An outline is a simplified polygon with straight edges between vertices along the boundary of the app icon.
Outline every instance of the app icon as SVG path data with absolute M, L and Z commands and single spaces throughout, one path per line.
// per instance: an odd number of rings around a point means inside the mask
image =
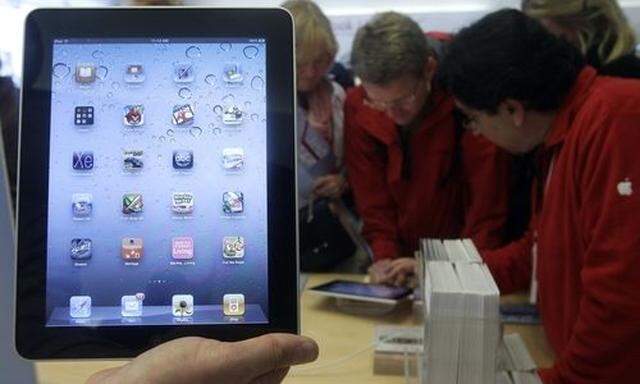
M 194 197 L 192 193 L 188 192 L 176 192 L 172 194 L 172 211 L 177 214 L 191 214 L 194 209 Z
M 73 153 L 73 160 L 72 165 L 74 170 L 82 170 L 84 171 L 93 169 L 94 165 L 94 157 L 93 152 L 89 151 L 79 151 Z
M 94 106 L 76 106 L 74 116 L 75 125 L 81 126 L 94 125 Z
M 241 67 L 236 63 L 229 63 L 224 66 L 223 71 L 223 78 L 225 82 L 230 83 L 242 83 L 244 78 Z
M 245 298 L 243 294 L 225 294 L 223 297 L 223 310 L 225 315 L 230 316 L 240 316 L 244 315 L 245 311 Z
M 174 105 L 172 113 L 172 123 L 175 125 L 186 125 L 192 123 L 194 118 L 194 112 L 192 107 L 188 103 L 183 105 Z
M 124 125 L 132 127 L 136 127 L 144 125 L 144 106 L 139 104 L 134 105 L 128 105 L 124 107 L 124 114 L 123 121 Z
M 142 194 L 138 193 L 128 193 L 123 196 L 122 203 L 123 206 L 121 211 L 125 214 L 135 214 L 143 212 L 143 206 L 144 208 Z
M 92 255 L 92 240 L 84 238 L 75 238 L 71 240 L 70 256 L 72 260 L 81 261 L 85 261 L 91 259 Z
M 223 168 L 230 171 L 237 171 L 243 169 L 245 161 L 245 154 L 243 148 L 223 148 L 222 158 Z
M 193 151 L 189 150 L 177 150 L 173 152 L 173 165 L 174 169 L 184 170 L 193 168 L 194 159 L 193 158 Z
M 142 64 L 129 64 L 126 68 L 124 79 L 125 83 L 140 83 L 144 82 L 146 78 Z
M 92 194 L 79 193 L 72 195 L 72 210 L 74 218 L 83 218 L 90 217 L 92 213 Z
M 233 191 L 223 192 L 223 212 L 227 214 L 236 214 L 244 212 L 244 198 L 242 192 Z
M 194 258 L 194 243 L 192 237 L 177 237 L 172 239 L 172 258 L 178 260 L 188 260 Z
M 245 257 L 245 241 L 243 237 L 239 236 L 228 236 L 223 238 L 223 257 L 226 259 L 239 259 Z
M 137 317 L 142 316 L 143 305 L 143 301 L 146 296 L 142 293 L 138 293 L 135 295 L 126 295 L 121 297 L 121 315 L 124 317 Z
M 223 117 L 223 123 L 227 125 L 238 125 L 242 123 L 243 117 L 243 112 L 236 106 L 232 106 L 224 110 Z
M 137 261 L 142 258 L 144 249 L 143 244 L 143 240 L 140 238 L 123 238 L 122 241 L 122 246 L 121 251 L 122 259 L 126 261 Z
M 174 81 L 180 83 L 194 82 L 194 68 L 192 63 L 188 62 L 179 62 L 174 64 Z
M 173 317 L 188 317 L 193 315 L 194 310 L 193 295 L 173 295 L 172 298 Z
M 71 296 L 69 302 L 70 311 L 69 313 L 71 318 L 87 318 L 91 316 L 92 300 L 90 296 Z
M 126 171 L 137 171 L 142 169 L 144 165 L 143 158 L 143 150 L 123 150 L 123 169 Z
M 76 82 L 83 84 L 87 84 L 95 82 L 96 77 L 96 68 L 94 64 L 88 63 L 80 64 L 76 65 L 75 78 Z

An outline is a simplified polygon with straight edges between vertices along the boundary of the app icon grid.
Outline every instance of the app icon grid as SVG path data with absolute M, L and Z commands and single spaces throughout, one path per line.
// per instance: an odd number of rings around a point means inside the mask
M 54 64 L 64 63 L 71 69 L 69 75 L 53 82 L 51 123 L 50 180 L 54 181 L 49 191 L 49 235 L 47 277 L 47 309 L 50 314 L 56 307 L 65 308 L 68 316 L 70 297 L 91 297 L 95 317 L 99 306 L 121 308 L 121 298 L 132 292 L 146 292 L 145 306 L 167 306 L 170 315 L 173 294 L 192 295 L 197 303 L 223 306 L 223 295 L 242 292 L 248 304 L 257 304 L 268 315 L 266 135 L 267 123 L 265 71 L 265 45 L 252 42 L 230 43 L 216 41 L 209 43 L 178 43 L 161 46 L 146 42 L 131 44 L 100 43 L 54 46 Z M 246 239 L 245 262 L 241 267 L 224 263 L 223 240 L 226 236 Z M 194 262 L 191 268 L 174 264 L 172 238 L 192 238 L 191 256 L 187 242 L 180 243 L 181 257 Z M 221 196 L 230 191 L 226 203 L 230 214 L 242 212 L 243 220 L 232 220 L 221 213 Z M 181 155 L 175 163 L 175 151 L 192 154 L 189 162 Z M 258 47 L 252 58 L 245 55 L 246 47 Z M 207 286 L 197 283 L 207 280 L 225 282 Z M 70 264 L 71 254 L 86 262 Z M 195 45 L 201 54 L 189 56 Z M 180 203 L 175 207 L 175 193 Z

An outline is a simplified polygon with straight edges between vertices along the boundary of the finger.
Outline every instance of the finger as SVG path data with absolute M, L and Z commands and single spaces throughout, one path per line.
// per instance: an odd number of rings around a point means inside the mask
M 403 266 L 397 266 L 391 270 L 389 274 L 391 282 L 390 283 L 397 286 L 403 285 L 407 278 L 409 274 Z
M 397 276 L 397 275 L 402 273 L 404 269 L 402 264 L 393 264 L 389 269 L 388 273 L 393 276 Z
M 322 176 L 317 178 L 316 178 L 313 184 L 314 186 L 314 188 L 318 188 L 318 187 L 323 185 L 330 181 L 330 179 L 326 176 Z
M 387 271 L 379 273 L 377 283 L 380 284 L 392 284 L 395 278 L 395 274 L 391 273 L 391 271 Z
M 326 188 L 324 191 L 324 195 L 327 197 L 339 197 L 340 195 L 340 194 L 339 190 L 333 187 L 329 187 L 331 188 Z
M 289 367 L 284 368 L 280 368 L 273 371 L 267 373 L 251 382 L 250 384 L 276 384 L 281 383 L 289 372 Z
M 390 265 L 391 265 L 392 268 L 397 266 L 399 265 L 403 265 L 405 262 L 404 258 L 400 258 L 392 261 Z
M 270 334 L 241 342 L 226 344 L 229 349 L 230 356 L 234 356 L 235 368 L 246 374 L 250 378 L 256 378 L 276 369 L 287 367 L 294 365 L 307 363 L 315 360 L 318 355 L 318 346 L 312 339 L 302 336 L 287 334 Z
M 315 189 L 314 190 L 317 194 L 322 196 L 326 196 L 330 195 L 332 190 L 331 186 L 327 184 L 323 184 Z
M 398 286 L 402 286 L 406 283 L 407 275 L 404 273 L 399 273 L 396 277 L 395 281 L 395 285 Z
M 391 264 L 386 263 L 384 264 L 377 264 L 372 267 L 372 269 L 375 273 L 380 274 L 386 274 L 391 268 Z
M 388 270 L 391 264 L 391 260 L 389 259 L 384 259 L 377 262 L 373 265 L 373 268 L 377 270 Z
M 329 198 L 337 198 L 340 196 L 340 192 L 339 191 L 335 189 L 332 189 L 326 192 L 326 197 Z
M 393 264 L 391 268 L 396 268 L 403 271 L 408 274 L 410 274 L 415 273 L 417 265 L 414 259 L 406 258 L 402 259 L 397 261 L 399 262 Z
M 416 261 L 415 260 L 414 258 L 405 257 L 401 257 L 401 258 L 394 259 L 392 262 L 393 265 L 407 265 L 412 264 Z
M 317 192 L 318 191 L 319 191 L 324 187 L 326 183 L 324 181 L 320 180 L 316 182 L 313 185 L 312 189 Z
M 371 282 L 375 284 L 385 284 L 389 282 L 390 277 L 391 276 L 386 273 L 382 271 L 374 271 L 371 275 Z
M 399 276 L 403 276 L 405 277 L 413 273 L 413 268 L 411 265 L 405 264 L 399 264 L 392 268 L 392 274 L 397 277 Z
M 370 268 L 369 271 L 370 282 L 375 284 L 379 282 L 380 277 L 381 277 L 377 271 Z

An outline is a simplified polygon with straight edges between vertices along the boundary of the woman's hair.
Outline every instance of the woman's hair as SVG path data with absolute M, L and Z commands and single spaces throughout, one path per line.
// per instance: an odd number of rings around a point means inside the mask
M 296 46 L 296 56 L 298 62 L 305 63 L 312 61 L 322 55 L 329 55 L 333 61 L 338 50 L 338 45 L 329 20 L 317 4 L 309 0 L 289 0 L 282 3 L 282 7 L 290 11 L 294 19 Z
M 545 18 L 575 33 L 579 48 L 583 54 L 591 59 L 597 59 L 599 65 L 603 65 L 634 51 L 636 42 L 633 29 L 628 22 L 622 10 L 616 0 L 522 0 L 522 10 L 529 15 L 538 19 Z

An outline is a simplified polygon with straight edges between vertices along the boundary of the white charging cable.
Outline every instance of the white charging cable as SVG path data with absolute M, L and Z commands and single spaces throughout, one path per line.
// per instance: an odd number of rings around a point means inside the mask
M 338 366 L 349 361 L 387 341 L 391 340 L 397 337 L 406 335 L 411 331 L 407 329 L 393 333 L 387 336 L 369 344 L 365 347 L 335 360 L 321 364 L 313 365 L 291 369 L 290 374 L 292 376 L 312 376 L 305 374 Z M 405 365 L 404 370 L 407 377 L 410 370 L 408 359 L 408 352 L 405 352 Z

